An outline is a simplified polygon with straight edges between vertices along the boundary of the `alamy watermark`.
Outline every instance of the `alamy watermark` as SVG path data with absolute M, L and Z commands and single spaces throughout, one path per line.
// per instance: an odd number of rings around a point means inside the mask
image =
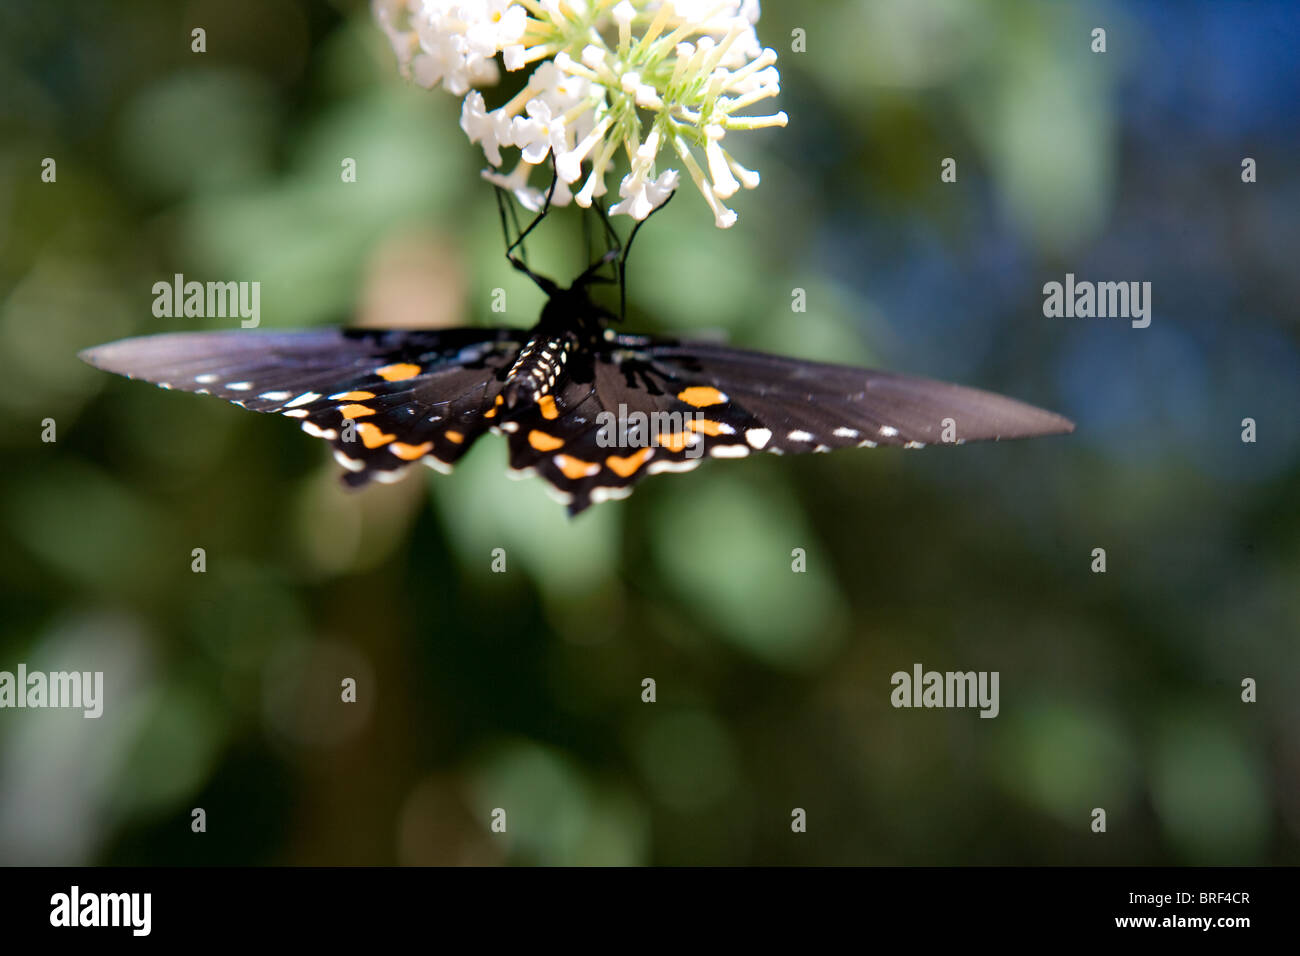
M 904 671 L 895 672 L 890 678 L 894 689 L 889 697 L 894 708 L 980 708 L 980 718 L 996 718 L 1000 712 L 999 695 L 1000 672 L 975 671 L 953 672 L 924 671 L 921 663 L 915 663 L 911 673 Z
M 69 893 L 56 893 L 51 896 L 50 926 L 58 928 L 97 927 L 131 928 L 133 936 L 148 936 L 151 931 L 152 894 L 148 892 L 99 893 L 81 892 L 79 885 L 71 885 Z
M 44 672 L 38 671 L 28 672 L 26 664 L 19 662 L 16 673 L 0 670 L 0 708 L 34 709 L 49 708 L 83 709 L 85 718 L 99 718 L 103 712 L 103 672 Z
M 256 328 L 260 323 L 260 281 L 207 282 L 185 281 L 183 274 L 177 273 L 171 282 L 163 281 L 156 282 L 151 289 L 154 295 L 153 316 L 160 318 L 188 317 L 195 318 L 221 318 L 240 317 L 242 328 Z
M 1049 318 L 1119 318 L 1130 319 L 1132 328 L 1147 328 L 1151 321 L 1152 294 L 1150 281 L 1108 282 L 1076 281 L 1074 273 L 1067 273 L 1064 282 L 1050 281 L 1043 285 L 1043 315 Z
M 730 434 L 735 431 L 728 425 L 710 420 L 706 414 L 699 412 L 645 412 L 637 410 L 629 411 L 625 404 L 620 403 L 617 412 L 605 410 L 596 415 L 597 428 L 596 443 L 601 448 L 632 448 L 663 447 L 673 452 L 683 452 L 686 458 L 700 458 L 704 450 L 703 434 Z

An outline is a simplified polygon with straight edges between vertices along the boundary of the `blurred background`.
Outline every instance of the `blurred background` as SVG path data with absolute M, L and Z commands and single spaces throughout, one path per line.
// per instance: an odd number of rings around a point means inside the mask
M 736 198 L 739 225 L 721 232 L 690 187 L 640 237 L 630 267 L 630 326 L 922 374 L 996 390 L 1073 417 L 1074 436 L 1014 444 L 754 459 L 646 481 L 633 497 L 568 520 L 535 481 L 507 482 L 503 442 L 485 438 L 451 478 L 422 471 L 401 484 L 345 494 L 327 448 L 284 421 L 118 379 L 80 364 L 77 350 L 132 334 L 233 326 L 233 321 L 154 318 L 152 283 L 170 279 L 260 281 L 262 326 L 492 324 L 491 289 L 507 289 L 508 324 L 531 325 L 542 298 L 506 268 L 493 201 L 451 95 L 408 86 L 364 3 L 297 0 L 85 1 L 0 6 L 0 670 L 104 670 L 106 713 L 0 710 L 0 863 L 551 864 L 1300 863 L 1299 333 L 1300 13 L 1289 2 L 1069 4 L 1007 0 L 765 1 L 759 37 L 779 51 L 788 129 L 747 136 L 737 158 L 764 174 L 761 188 Z M 1153 283 L 1153 323 L 1042 317 L 1042 285 L 1065 276 Z M 1001 714 L 891 708 L 891 673 L 925 669 L 1000 671 Z M 541 269 L 567 281 L 583 265 L 579 216 L 556 214 L 530 249 Z M 342 678 L 357 679 L 359 702 L 339 703 Z M 1259 702 L 1241 703 L 1242 678 L 1258 680 Z M 958 183 L 939 182 L 943 158 L 957 159 Z M 358 182 L 340 183 L 342 158 L 357 159 Z M 192 808 L 207 811 L 207 835 L 190 833 Z M 190 52 L 193 27 L 207 29 L 207 53 Z M 492 549 L 506 548 L 508 573 L 491 573 Z M 791 833 L 792 809 L 808 811 L 808 833 Z M 791 289 L 806 289 L 808 312 L 791 313 Z M 496 807 L 508 811 L 508 833 L 489 832 Z M 42 158 L 57 159 L 57 183 L 41 182 Z M 1090 832 L 1094 807 L 1107 809 L 1107 833 Z M 1242 158 L 1257 161 L 1258 183 L 1241 182 Z M 1090 52 L 1095 26 L 1107 29 L 1107 53 Z M 792 548 L 806 549 L 807 573 L 791 573 Z M 1258 442 L 1240 441 L 1244 417 L 1257 420 Z M 807 53 L 789 51 L 793 29 L 806 30 Z M 206 549 L 207 573 L 191 572 L 193 548 Z M 1096 547 L 1107 550 L 1106 574 L 1089 570 Z M 57 443 L 41 442 L 43 419 L 57 421 Z M 657 703 L 640 700 L 645 677 L 657 681 Z

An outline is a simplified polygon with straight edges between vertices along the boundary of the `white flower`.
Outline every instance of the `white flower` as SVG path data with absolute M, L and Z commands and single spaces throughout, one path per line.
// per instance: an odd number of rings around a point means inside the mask
M 635 72 L 627 72 L 622 75 L 620 84 L 622 91 L 632 96 L 637 106 L 647 109 L 658 109 L 663 106 L 663 102 L 652 85 L 642 82 L 639 74 Z
M 540 98 L 528 101 L 526 118 L 515 117 L 511 128 L 514 144 L 520 148 L 524 161 L 533 165 L 540 164 L 553 148 L 558 155 L 567 148 L 566 130 L 563 118 L 555 115 L 550 104 Z
M 635 6 L 627 0 L 622 0 L 612 9 L 612 14 L 617 24 L 621 27 L 626 27 L 630 25 L 637 13 Z
M 417 45 L 416 37 L 409 27 L 405 0 L 373 0 L 372 6 L 373 14 L 393 48 L 403 75 L 408 75 L 409 66 Z
M 492 168 L 484 176 L 514 191 L 524 204 L 540 205 L 545 193 L 530 184 L 530 177 L 551 155 L 558 179 L 553 202 L 589 205 L 607 192 L 606 179 L 624 153 L 630 160 L 619 186 L 620 201 L 609 210 L 642 219 L 665 200 L 681 177 L 673 168 L 655 175 L 659 151 L 670 145 L 723 229 L 737 220 L 722 201 L 759 184 L 759 174 L 740 165 L 722 144 L 731 132 L 786 125 L 786 114 L 750 115 L 749 107 L 780 92 L 775 51 L 762 48 L 756 35 L 759 0 L 371 0 L 374 13 L 394 49 L 402 72 L 427 88 L 438 84 L 465 98 L 460 122 L 471 142 L 480 143 Z M 475 87 L 497 81 L 499 60 L 512 73 L 536 64 L 520 93 L 491 112 Z M 504 148 L 518 148 L 522 160 L 508 176 L 498 172 Z M 568 186 L 586 177 L 575 195 Z
M 556 155 L 556 170 L 560 179 L 568 184 L 576 181 L 581 175 L 581 164 L 597 144 L 601 142 L 613 119 L 607 116 L 571 149 Z M 587 206 L 590 202 L 583 202 L 579 199 L 580 205 Z
M 656 179 L 655 172 L 655 161 L 660 145 L 660 134 L 656 130 L 637 150 L 629 172 L 620 183 L 619 192 L 622 201 L 611 207 L 610 214 L 626 214 L 639 221 L 643 219 L 668 197 L 676 186 L 679 178 L 675 170 L 670 169 Z
M 720 141 L 725 135 L 725 131 L 721 126 L 714 124 L 706 128 L 705 133 L 707 138 L 706 155 L 714 194 L 721 199 L 727 199 L 741 187 L 727 164 L 726 156 L 720 145 Z
M 679 173 L 673 169 L 668 169 L 655 180 L 628 174 L 620 185 L 619 195 L 624 199 L 610 208 L 610 214 L 626 214 L 637 220 L 643 220 L 669 197 L 676 188 L 679 180 Z
M 502 0 L 487 0 L 481 3 L 466 3 L 461 0 L 453 5 L 457 16 L 467 23 L 465 34 L 469 45 L 474 52 L 485 57 L 493 57 L 507 46 L 518 45 L 526 30 L 527 12 L 521 4 Z M 474 17 L 467 15 L 472 11 Z
M 499 75 L 495 58 L 505 47 L 518 45 L 527 27 L 527 11 L 523 5 L 505 0 L 372 0 L 372 10 L 395 50 L 403 74 L 410 76 L 420 85 L 430 88 L 440 83 L 451 92 L 461 96 L 471 87 L 494 83 Z
M 462 106 L 461 128 L 465 131 L 471 143 L 481 143 L 486 158 L 493 167 L 500 166 L 502 161 L 500 147 L 513 145 L 512 124 L 497 111 L 487 112 L 482 94 L 475 90 L 467 95 Z

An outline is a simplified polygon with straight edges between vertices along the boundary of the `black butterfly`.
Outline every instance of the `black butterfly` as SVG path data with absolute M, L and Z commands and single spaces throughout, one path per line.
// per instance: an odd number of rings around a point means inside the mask
M 621 281 L 628 248 L 612 250 L 567 289 L 533 273 L 513 253 L 541 216 L 506 251 L 513 265 L 533 278 L 549 295 L 538 324 L 528 332 L 506 328 L 431 330 L 318 329 L 283 332 L 230 331 L 164 334 L 124 340 L 83 351 L 81 358 L 96 367 L 173 389 L 216 395 L 244 408 L 299 419 L 304 431 L 329 441 L 350 485 L 396 480 L 415 461 L 445 472 L 488 430 L 506 434 L 512 470 L 539 474 L 554 487 L 573 515 L 600 501 L 623 497 L 646 475 L 691 470 L 705 458 L 738 458 L 760 451 L 778 454 L 828 451 L 839 448 L 1023 438 L 1072 432 L 1074 424 L 1060 416 L 992 393 L 925 379 L 704 344 L 622 333 L 609 326 L 615 317 L 588 296 L 600 266 L 614 261 Z

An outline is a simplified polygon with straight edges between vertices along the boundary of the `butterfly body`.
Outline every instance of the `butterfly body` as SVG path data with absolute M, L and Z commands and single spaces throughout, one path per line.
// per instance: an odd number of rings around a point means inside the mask
M 595 502 L 626 496 L 645 475 L 692 470 L 705 458 L 737 458 L 761 451 L 776 453 L 822 452 L 845 447 L 906 446 L 1057 434 L 1073 430 L 1072 423 L 1052 413 L 991 393 L 919 378 L 704 344 L 620 333 L 581 287 L 553 289 L 537 325 L 525 334 L 516 329 L 231 331 L 164 334 L 124 340 L 84 351 L 81 357 L 96 367 L 174 389 L 216 395 L 247 409 L 292 418 L 309 434 L 329 441 L 350 485 L 396 480 L 417 461 L 446 472 L 488 430 L 505 435 L 513 472 L 541 475 L 574 515 Z

